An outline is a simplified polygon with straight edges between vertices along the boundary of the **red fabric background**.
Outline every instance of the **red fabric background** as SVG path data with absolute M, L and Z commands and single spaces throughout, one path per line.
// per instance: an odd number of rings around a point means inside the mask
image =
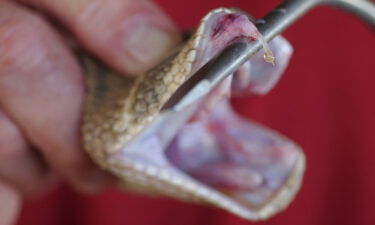
M 296 199 L 286 211 L 261 224 L 268 225 L 324 225 L 329 224 L 352 225 L 375 225 L 375 106 L 373 98 L 375 97 L 375 72 L 374 63 L 375 43 L 374 34 L 365 26 L 352 17 L 333 9 L 322 8 L 313 11 L 286 31 L 285 35 L 295 47 L 295 54 L 288 69 L 278 86 L 266 97 L 251 99 L 237 99 L 232 102 L 240 112 L 282 132 L 302 146 L 307 154 L 307 170 L 303 186 Z M 135 196 L 115 191 L 108 191 L 97 196 L 82 196 L 65 187 L 61 187 L 47 196 L 27 202 L 17 225 L 151 225 L 201 225 L 241 225 L 250 223 L 220 210 L 169 200 Z M 200 17 L 213 8 L 221 6 L 235 6 L 252 13 L 255 17 L 260 17 L 279 2 L 278 0 L 267 1 L 255 0 L 192 0 L 188 1 L 160 0 L 158 2 L 182 28 L 190 28 L 197 24 Z

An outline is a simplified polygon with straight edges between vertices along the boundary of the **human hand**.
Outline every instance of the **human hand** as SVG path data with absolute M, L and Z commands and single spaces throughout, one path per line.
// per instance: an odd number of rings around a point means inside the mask
M 164 13 L 152 3 L 146 0 L 34 0 L 12 1 L 0 0 L 0 225 L 11 224 L 19 210 L 23 196 L 30 196 L 41 189 L 49 186 L 56 177 L 61 177 L 77 189 L 89 193 L 95 192 L 114 182 L 111 176 L 102 171 L 91 162 L 82 149 L 79 132 L 81 108 L 84 96 L 84 85 L 83 74 L 72 52 L 72 47 L 77 45 L 86 49 L 109 65 L 125 74 L 137 74 L 155 65 L 169 49 L 173 48 L 180 40 L 177 30 Z M 64 31 L 51 23 L 64 27 Z

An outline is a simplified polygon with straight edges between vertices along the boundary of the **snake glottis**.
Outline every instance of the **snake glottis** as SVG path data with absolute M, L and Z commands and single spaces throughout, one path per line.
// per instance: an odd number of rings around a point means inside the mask
M 167 196 L 183 200 L 209 204 L 222 208 L 244 218 L 252 220 L 265 219 L 285 208 L 293 198 L 300 185 L 304 169 L 304 156 L 299 147 L 279 134 L 238 115 L 232 110 L 228 100 L 230 95 L 259 95 L 267 93 L 275 84 L 286 66 L 292 51 L 291 47 L 285 39 L 278 37 L 270 43 L 270 49 L 264 42 L 268 61 L 272 61 L 271 49 L 276 57 L 276 66 L 266 63 L 261 53 L 256 55 L 233 75 L 225 80 L 206 96 L 178 111 L 161 111 L 162 107 L 180 85 L 213 57 L 228 45 L 239 40 L 249 42 L 262 38 L 256 28 L 244 14 L 233 10 L 220 8 L 212 11 L 203 18 L 197 30 L 175 56 L 171 57 L 153 69 L 134 78 L 120 76 L 92 58 L 85 55 L 82 59 L 87 75 L 87 96 L 84 111 L 82 131 L 84 147 L 96 163 L 119 178 L 127 189 L 137 192 Z

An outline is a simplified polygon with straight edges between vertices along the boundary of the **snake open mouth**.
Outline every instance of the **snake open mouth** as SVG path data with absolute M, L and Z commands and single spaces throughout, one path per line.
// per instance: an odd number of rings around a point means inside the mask
M 145 117 L 149 123 L 141 126 L 138 133 L 117 151 L 109 154 L 104 167 L 123 179 L 127 187 L 136 191 L 161 194 L 185 200 L 205 202 L 221 207 L 238 215 L 252 220 L 263 219 L 283 209 L 291 200 L 299 187 L 304 168 L 304 157 L 299 147 L 289 140 L 275 132 L 237 114 L 231 107 L 229 100 L 230 95 L 261 95 L 266 93 L 275 85 L 288 62 L 293 49 L 283 37 L 277 37 L 268 46 L 264 42 L 265 52 L 260 52 L 254 56 L 235 73 L 220 84 L 206 96 L 178 111 L 166 111 L 154 113 L 144 112 Z M 169 72 L 160 77 L 165 83 L 171 79 L 181 83 L 181 77 L 176 79 L 178 72 L 185 74 L 182 81 L 187 79 L 206 63 L 227 46 L 239 40 L 251 42 L 262 38 L 254 25 L 241 13 L 226 9 L 217 9 L 205 16 L 196 32 L 177 56 L 170 63 Z M 142 85 L 150 80 L 147 76 L 161 76 L 156 72 L 151 72 L 134 83 L 140 87 L 131 93 L 142 98 L 154 93 L 147 90 Z M 273 57 L 271 49 L 275 57 L 275 67 L 264 61 L 263 54 Z M 154 96 L 161 106 L 166 102 L 166 97 Z M 155 89 L 170 90 L 157 83 Z M 137 108 L 139 104 L 132 99 L 131 103 Z M 134 123 L 141 121 L 138 115 Z M 133 124 L 131 128 L 140 127 Z M 132 80 L 129 85 L 133 85 Z

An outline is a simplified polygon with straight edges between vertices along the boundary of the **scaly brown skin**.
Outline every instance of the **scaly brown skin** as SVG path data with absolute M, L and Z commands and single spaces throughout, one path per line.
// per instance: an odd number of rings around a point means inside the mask
M 87 73 L 87 86 L 88 92 L 85 104 L 82 130 L 84 147 L 93 159 L 103 168 L 109 171 L 125 182 L 128 189 L 151 194 L 159 194 L 185 200 L 209 203 L 225 209 L 242 217 L 252 220 L 264 219 L 285 208 L 299 188 L 304 166 L 304 159 L 302 155 L 282 188 L 275 197 L 259 209 L 254 212 L 240 206 L 214 190 L 205 187 L 191 180 L 179 177 L 175 174 L 160 174 L 152 170 L 144 168 L 129 160 L 116 161 L 110 158 L 159 116 L 161 108 L 183 82 L 191 75 L 197 47 L 203 40 L 202 35 L 207 26 L 206 22 L 209 17 L 216 13 L 233 13 L 234 11 L 226 9 L 217 9 L 208 14 L 202 21 L 197 31 L 192 37 L 182 48 L 176 56 L 166 61 L 148 72 L 134 78 L 120 76 L 89 56 L 81 56 L 82 61 Z M 273 57 L 269 54 L 267 60 Z
M 109 70 L 99 62 L 86 56 L 82 57 L 83 63 L 89 75 L 87 77 L 88 93 L 85 106 L 83 132 L 84 146 L 102 165 L 102 161 L 106 159 L 107 155 L 117 151 L 130 140 L 154 119 L 158 114 L 161 108 L 178 87 L 185 81 L 190 72 L 192 62 L 184 62 L 190 51 L 195 51 L 193 45 L 196 40 L 194 39 L 183 48 L 177 57 L 170 61 L 156 67 L 150 71 L 135 78 L 121 76 Z

